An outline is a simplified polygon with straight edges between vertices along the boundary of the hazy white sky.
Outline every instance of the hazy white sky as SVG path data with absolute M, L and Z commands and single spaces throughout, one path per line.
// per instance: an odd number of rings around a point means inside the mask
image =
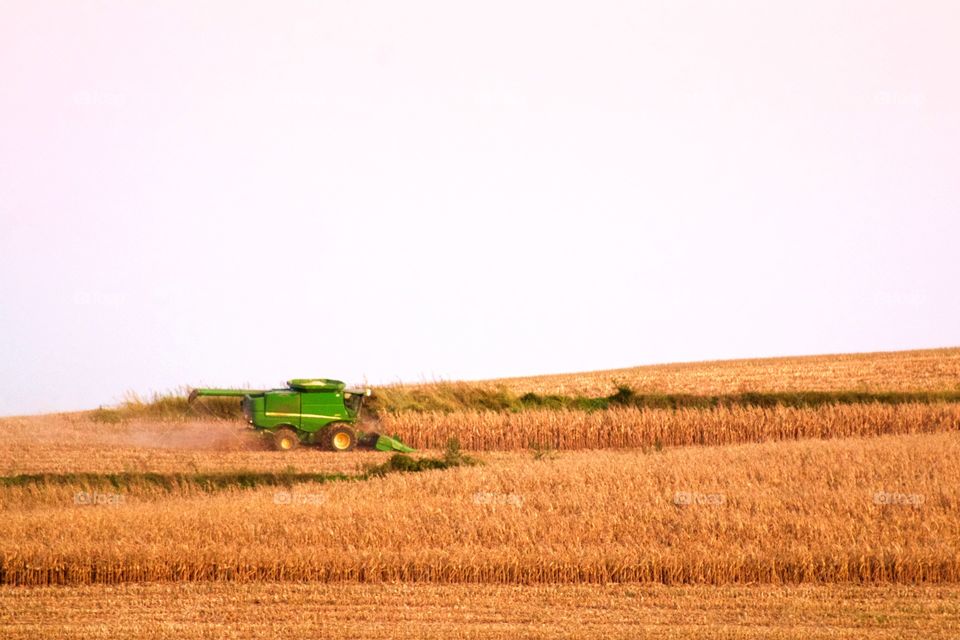
M 275 386 L 292 377 L 322 376 L 374 383 L 427 378 L 470 378 L 594 369 L 665 361 L 960 345 L 960 83 L 960 3 L 950 2 L 395 2 L 0 2 L 0 415 L 83 408 L 116 402 L 128 390 L 143 392 L 197 384 Z

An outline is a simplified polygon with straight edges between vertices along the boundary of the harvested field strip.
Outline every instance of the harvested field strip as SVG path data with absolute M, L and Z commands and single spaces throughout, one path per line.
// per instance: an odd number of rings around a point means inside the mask
M 285 473 L 292 469 L 304 473 L 331 474 L 352 474 L 368 465 L 384 463 L 393 453 L 370 451 L 345 452 L 330 456 L 306 447 L 282 454 L 272 451 L 219 451 L 215 449 L 167 449 L 94 444 L 84 445 L 59 443 L 52 438 L 48 441 L 33 440 L 23 444 L 0 439 L 0 476 L 52 473 L 95 473 L 108 474 L 124 472 L 157 473 L 193 473 L 214 474 L 224 472 L 254 472 Z M 97 456 L 89 455 L 92 449 L 97 449 Z
M 212 638 L 320 638 L 445 640 L 459 637 L 511 640 L 519 638 L 635 639 L 642 638 L 717 638 L 797 640 L 827 640 L 852 637 L 953 639 L 960 635 L 960 588 L 953 586 L 896 586 L 862 587 L 846 585 L 790 586 L 763 585 L 718 587 L 641 585 L 536 585 L 323 584 L 322 583 L 243 583 L 133 584 L 106 588 L 99 586 L 20 588 L 0 587 L 0 636 L 10 640 L 43 638 L 112 640 L 121 638 L 197 640 Z
M 438 448 L 450 438 L 457 438 L 468 450 L 515 450 L 540 447 L 562 450 L 614 448 L 655 448 L 671 446 L 717 445 L 811 438 L 831 438 L 916 433 L 960 431 L 960 403 L 933 404 L 873 404 L 829 405 L 816 408 L 764 407 L 719 407 L 711 409 L 650 409 L 620 408 L 597 412 L 569 410 L 534 410 L 517 413 L 505 411 L 415 412 L 386 415 L 382 419 L 382 429 L 421 449 Z
M 365 480 L 386 475 L 395 472 L 415 472 L 444 469 L 465 465 L 474 465 L 480 461 L 464 455 L 448 442 L 447 450 L 441 458 L 414 457 L 403 454 L 394 454 L 381 465 L 369 465 L 357 474 L 296 472 L 292 470 L 281 472 L 243 471 L 208 473 L 167 473 L 145 472 L 95 473 L 88 472 L 21 474 L 10 476 L 0 476 L 0 487 L 16 487 L 23 488 L 53 486 L 67 486 L 79 488 L 126 490 L 140 488 L 158 488 L 168 491 L 183 489 L 198 489 L 204 491 L 212 491 L 228 489 L 254 489 L 260 487 L 291 487 L 296 484 L 319 483 L 353 480 Z

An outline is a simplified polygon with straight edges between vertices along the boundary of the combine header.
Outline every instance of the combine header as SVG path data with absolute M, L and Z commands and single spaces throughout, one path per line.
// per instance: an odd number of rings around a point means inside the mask
M 349 451 L 359 446 L 385 451 L 410 452 L 414 450 L 394 437 L 384 436 L 374 432 L 364 433 L 356 429 L 364 399 L 372 394 L 369 389 L 349 389 L 342 381 L 327 379 L 294 379 L 287 382 L 289 388 L 266 390 L 200 388 L 192 390 L 189 397 L 190 403 L 202 396 L 239 397 L 246 420 L 255 428 L 271 434 L 275 448 L 284 451 L 293 449 L 301 444 L 318 445 L 336 451 Z

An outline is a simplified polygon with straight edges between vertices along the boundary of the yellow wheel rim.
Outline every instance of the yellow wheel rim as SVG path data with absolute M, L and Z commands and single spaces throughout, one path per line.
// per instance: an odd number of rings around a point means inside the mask
M 333 447 L 339 450 L 344 450 L 348 448 L 350 444 L 351 440 L 350 436 L 346 433 L 340 432 L 335 435 L 333 439 Z
M 280 448 L 284 450 L 288 450 L 292 448 L 292 440 L 288 437 L 283 437 L 280 442 Z

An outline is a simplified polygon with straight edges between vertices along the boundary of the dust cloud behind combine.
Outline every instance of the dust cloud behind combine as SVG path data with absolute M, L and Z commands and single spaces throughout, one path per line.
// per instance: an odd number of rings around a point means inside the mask
M 91 445 L 161 449 L 180 449 L 214 451 L 240 451 L 263 450 L 267 446 L 259 434 L 242 422 L 210 419 L 175 421 L 140 419 L 126 420 L 113 423 L 104 423 L 89 419 L 85 413 L 73 414 L 59 414 L 16 419 L 0 423 L 17 422 L 22 426 L 21 432 L 31 441 L 57 442 L 63 444 Z

